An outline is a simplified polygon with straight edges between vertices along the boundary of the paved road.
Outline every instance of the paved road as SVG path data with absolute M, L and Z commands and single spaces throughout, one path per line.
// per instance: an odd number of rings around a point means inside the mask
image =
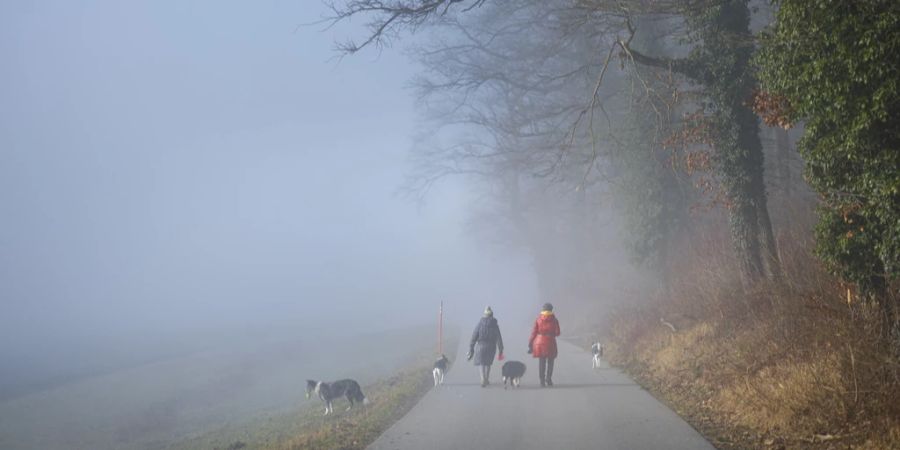
M 500 365 L 495 363 L 491 376 L 493 384 L 484 389 L 480 387 L 477 369 L 465 360 L 457 361 L 445 378 L 445 384 L 429 392 L 408 414 L 389 429 L 370 446 L 370 450 L 483 450 L 491 449 L 538 450 L 615 449 L 632 450 L 655 449 L 714 449 L 705 439 L 671 410 L 655 399 L 621 372 L 604 364 L 601 369 L 591 370 L 591 354 L 571 344 L 559 340 L 560 354 L 554 376 L 554 388 L 539 388 L 537 362 L 525 353 L 527 337 L 504 334 L 508 359 L 524 360 L 528 368 L 521 387 L 517 390 L 504 390 L 500 378 Z M 462 342 L 458 354 L 461 359 L 466 352 L 467 342 Z

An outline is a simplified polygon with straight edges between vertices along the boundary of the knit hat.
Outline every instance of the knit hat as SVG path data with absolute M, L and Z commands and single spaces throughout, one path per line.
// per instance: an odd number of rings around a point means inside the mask
M 484 313 L 485 316 L 493 316 L 493 312 L 490 306 L 486 306 Z
M 550 302 L 546 303 L 542 306 L 542 311 L 551 311 L 553 310 L 553 306 Z

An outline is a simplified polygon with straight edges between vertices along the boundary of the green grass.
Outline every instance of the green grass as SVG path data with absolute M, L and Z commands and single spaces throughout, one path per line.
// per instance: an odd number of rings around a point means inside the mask
M 431 368 L 434 357 L 430 354 L 424 354 L 418 357 L 398 374 L 363 387 L 370 404 L 364 407 L 356 407 L 348 412 L 343 411 L 348 404 L 346 400 L 336 400 L 334 407 L 336 413 L 323 417 L 324 405 L 318 398 L 307 401 L 300 410 L 288 411 L 275 411 L 259 415 L 253 419 L 236 425 L 225 424 L 218 430 L 182 441 L 168 448 L 177 449 L 209 449 L 228 450 L 249 449 L 286 450 L 363 449 L 394 423 L 406 414 L 432 386 Z
M 296 450 L 319 449 L 362 449 L 372 442 L 384 431 L 407 413 L 432 386 L 430 371 L 432 361 L 429 357 L 426 362 L 418 364 L 397 375 L 367 387 L 371 403 L 366 409 L 324 421 L 318 417 L 319 409 L 307 413 L 305 420 L 310 425 L 300 433 L 283 444 L 271 448 Z

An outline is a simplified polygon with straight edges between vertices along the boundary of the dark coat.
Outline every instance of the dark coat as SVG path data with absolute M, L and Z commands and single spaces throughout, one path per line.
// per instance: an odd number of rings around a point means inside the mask
M 491 316 L 481 318 L 474 331 L 471 339 L 469 348 L 470 352 L 474 352 L 474 365 L 491 365 L 498 348 L 500 353 L 503 353 L 503 344 L 501 335 L 497 320 Z
M 557 348 L 556 337 L 560 335 L 560 328 L 559 323 L 554 314 L 541 314 L 535 322 L 529 341 L 529 348 L 532 348 L 533 356 L 537 358 L 556 358 L 558 353 Z

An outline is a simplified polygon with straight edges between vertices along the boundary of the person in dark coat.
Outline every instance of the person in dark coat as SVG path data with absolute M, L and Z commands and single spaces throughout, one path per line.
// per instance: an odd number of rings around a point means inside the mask
M 553 386 L 552 378 L 554 366 L 554 361 L 558 354 L 556 341 L 556 337 L 560 335 L 560 328 L 559 323 L 553 312 L 553 305 L 549 303 L 545 303 L 542 308 L 540 315 L 536 320 L 529 340 L 528 349 L 528 353 L 539 359 L 539 374 L 541 386 Z
M 475 359 L 474 364 L 481 367 L 481 386 L 484 387 L 489 383 L 490 369 L 497 350 L 499 350 L 499 359 L 503 360 L 503 342 L 497 320 L 493 316 L 493 312 L 489 305 L 484 311 L 484 315 L 473 332 L 467 356 L 467 360 Z

